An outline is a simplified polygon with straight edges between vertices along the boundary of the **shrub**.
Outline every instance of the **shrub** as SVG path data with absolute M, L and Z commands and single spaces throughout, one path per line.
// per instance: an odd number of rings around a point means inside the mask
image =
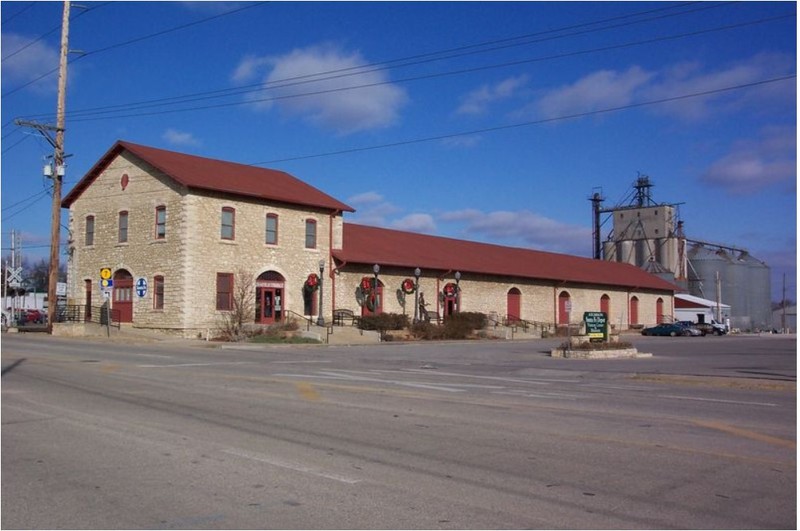
M 477 312 L 459 312 L 451 315 L 447 317 L 445 324 L 453 322 L 463 323 L 463 326 L 469 327 L 472 330 L 479 330 L 485 328 L 488 322 L 487 316 L 485 314 Z
M 408 317 L 402 314 L 388 313 L 364 316 L 360 318 L 359 327 L 364 330 L 374 330 L 382 332 L 389 330 L 401 330 L 407 328 L 409 324 Z

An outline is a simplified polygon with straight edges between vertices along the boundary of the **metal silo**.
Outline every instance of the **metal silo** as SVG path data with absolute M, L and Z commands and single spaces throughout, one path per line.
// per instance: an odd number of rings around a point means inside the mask
M 727 269 L 727 274 L 721 279 L 722 283 L 722 294 L 726 301 L 731 307 L 731 326 L 743 330 L 751 330 L 753 325 L 750 304 L 750 300 L 748 296 L 749 269 L 747 263 L 738 256 L 720 250 L 729 260 L 729 265 Z
M 689 251 L 688 256 L 690 265 L 689 272 L 689 281 L 690 294 L 710 300 L 717 300 L 716 278 L 718 274 L 721 279 L 725 277 L 728 271 L 729 260 L 726 253 L 719 254 L 718 249 L 709 248 L 702 245 L 693 245 Z M 729 304 L 726 294 L 722 292 L 722 302 Z
M 746 265 L 748 270 L 748 277 L 746 289 L 753 329 L 766 330 L 771 329 L 771 279 L 770 268 L 763 262 L 752 256 L 746 252 L 742 252 L 738 258 L 740 262 Z

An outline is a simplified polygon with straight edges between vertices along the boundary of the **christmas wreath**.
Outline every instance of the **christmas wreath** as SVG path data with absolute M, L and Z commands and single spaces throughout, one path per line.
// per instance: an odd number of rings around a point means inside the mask
M 407 278 L 402 281 L 401 286 L 403 293 L 408 294 L 414 293 L 414 292 L 416 288 L 413 280 L 409 278 Z
M 457 288 L 455 284 L 451 283 L 447 283 L 444 287 L 443 291 L 445 296 L 446 297 L 451 298 L 455 296 L 457 291 Z
M 372 279 L 366 276 L 361 279 L 360 286 L 362 290 L 366 291 L 370 291 L 372 288 Z
M 319 286 L 319 278 L 317 274 L 311 273 L 307 278 L 305 285 L 305 289 L 308 291 L 316 291 Z

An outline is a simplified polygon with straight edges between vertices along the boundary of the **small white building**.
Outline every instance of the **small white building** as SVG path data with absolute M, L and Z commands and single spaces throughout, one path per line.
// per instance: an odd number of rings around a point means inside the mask
M 787 306 L 784 311 L 783 307 L 772 311 L 772 328 L 780 333 L 797 333 L 797 305 L 793 306 Z
M 698 323 L 710 323 L 713 319 L 724 324 L 730 316 L 730 305 L 725 304 L 691 295 L 683 293 L 676 293 L 674 297 L 674 316 L 676 321 L 690 321 Z

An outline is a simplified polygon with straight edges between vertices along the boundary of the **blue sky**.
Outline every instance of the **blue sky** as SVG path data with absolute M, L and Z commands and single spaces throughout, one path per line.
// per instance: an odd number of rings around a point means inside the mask
M 66 110 L 67 192 L 117 139 L 286 171 L 356 208 L 348 221 L 500 244 L 592 256 L 590 194 L 601 189 L 608 208 L 624 200 L 640 173 L 651 177 L 655 202 L 677 204 L 688 237 L 747 249 L 773 269 L 773 299 L 779 300 L 783 274 L 787 272 L 790 296 L 795 299 L 797 250 L 796 107 L 796 4 L 792 2 L 442 2 L 251 2 L 80 2 L 85 8 L 72 7 L 70 54 Z M 55 124 L 58 50 L 63 5 L 59 2 L 2 2 L 2 246 L 6 256 L 11 229 L 20 230 L 27 257 L 47 256 L 51 201 L 41 169 L 52 148 L 31 129 L 14 125 L 15 117 Z

